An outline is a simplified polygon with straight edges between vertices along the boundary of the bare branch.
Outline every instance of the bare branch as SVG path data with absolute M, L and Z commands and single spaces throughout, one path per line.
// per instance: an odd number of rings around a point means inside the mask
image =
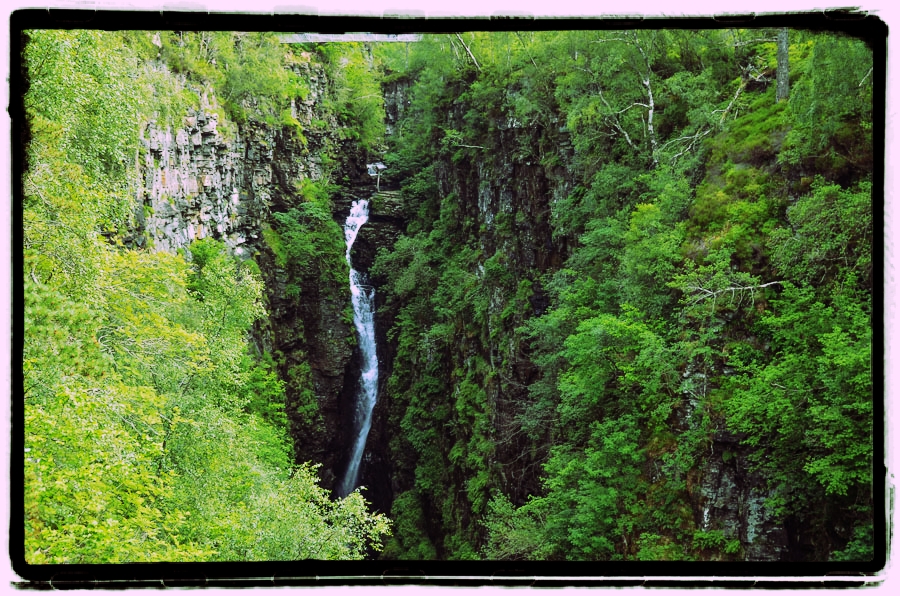
M 459 53 L 455 43 L 454 42 L 452 38 L 449 39 L 451 49 L 453 50 L 454 56 L 458 61 L 459 59 Z
M 537 68 L 537 65 L 533 57 L 525 44 L 518 31 L 513 32 L 519 40 L 529 57 L 531 61 L 535 68 Z
M 673 162 L 692 149 L 696 142 L 704 137 L 711 132 L 711 129 L 707 129 L 704 131 L 694 136 L 691 141 L 684 150 L 674 156 L 672 160 Z
M 742 293 L 748 291 L 750 292 L 752 297 L 755 290 L 761 289 L 772 285 L 784 283 L 778 280 L 763 284 L 752 286 L 736 286 L 724 288 L 717 290 L 711 290 L 698 286 L 686 286 L 686 289 L 694 292 L 695 294 L 693 302 L 698 302 L 704 299 L 711 298 L 715 299 L 722 294 L 727 292 L 731 292 L 733 301 L 736 292 Z
M 671 163 L 673 164 L 682 156 L 689 152 L 697 142 L 712 131 L 709 127 L 704 130 L 698 131 L 696 134 L 679 138 L 669 142 L 667 145 L 673 142 L 684 140 L 690 140 L 690 142 L 686 145 L 684 149 L 674 156 L 672 158 Z
M 758 43 L 764 43 L 775 42 L 778 40 L 775 38 L 759 38 L 755 39 L 728 44 L 728 43 L 722 44 L 731 47 L 741 47 L 747 45 Z
M 873 67 L 870 67 L 869 71 L 866 74 L 860 82 L 858 86 L 859 87 L 861 87 L 865 81 L 873 71 Z
M 729 104 L 725 109 L 720 120 L 720 124 L 723 123 L 727 115 L 738 98 L 741 93 L 745 88 L 747 83 L 746 79 L 742 78 L 741 83 L 738 88 L 734 96 Z
M 476 59 L 470 49 L 468 45 L 466 45 L 459 33 L 455 33 L 456 36 L 460 43 L 466 51 L 476 67 L 476 68 L 480 73 L 481 69 Z
M 679 141 L 695 139 L 698 135 L 702 134 L 699 132 L 692 135 L 688 135 L 680 137 L 676 139 L 669 140 L 669 141 L 662 145 L 660 149 L 664 149 L 670 145 Z
M 603 94 L 601 89 L 598 88 L 598 93 L 601 100 L 608 109 L 613 113 L 612 116 L 613 120 L 611 125 L 623 135 L 627 143 L 632 149 L 636 149 L 636 148 L 627 132 L 621 125 L 618 119 L 618 114 L 622 112 L 613 112 L 613 108 L 609 104 Z
M 627 111 L 634 107 L 642 107 L 646 109 L 648 109 L 651 107 L 646 104 L 639 102 L 635 102 L 630 105 L 616 113 L 617 115 Z

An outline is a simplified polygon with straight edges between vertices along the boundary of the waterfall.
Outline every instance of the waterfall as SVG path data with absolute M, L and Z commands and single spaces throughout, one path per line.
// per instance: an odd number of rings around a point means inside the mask
M 351 211 L 344 225 L 346 245 L 346 259 L 350 269 L 349 277 L 354 315 L 354 322 L 357 332 L 361 357 L 361 373 L 353 420 L 355 436 L 347 469 L 338 489 L 338 497 L 344 497 L 357 487 L 360 464 L 371 424 L 372 413 L 377 397 L 378 369 L 374 329 L 374 288 L 365 284 L 365 276 L 353 269 L 350 256 L 350 252 L 359 230 L 368 221 L 368 200 L 361 199 L 352 203 Z

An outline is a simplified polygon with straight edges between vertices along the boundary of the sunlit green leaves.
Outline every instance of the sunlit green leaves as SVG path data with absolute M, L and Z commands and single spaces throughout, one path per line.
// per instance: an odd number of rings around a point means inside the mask
M 627 529 L 622 525 L 629 523 L 628 513 L 637 505 L 640 467 L 643 457 L 638 447 L 638 433 L 634 417 L 627 415 L 591 424 L 590 440 L 583 450 L 571 451 L 562 446 L 554 451 L 546 466 L 548 494 L 546 498 L 551 508 L 547 520 L 548 533 L 558 552 L 570 559 L 607 560 L 616 557 L 617 536 Z
M 230 257 L 221 242 L 206 240 L 192 245 L 193 263 L 178 255 L 124 249 L 120 236 L 128 222 L 135 193 L 131 183 L 141 125 L 157 117 L 168 123 L 182 116 L 186 102 L 182 87 L 163 69 L 149 69 L 137 63 L 132 51 L 149 52 L 146 35 L 91 31 L 30 31 L 24 57 L 30 86 L 25 99 L 30 134 L 23 190 L 24 283 L 25 555 L 29 563 L 96 563 L 259 559 L 358 558 L 379 547 L 390 526 L 386 517 L 369 514 L 360 494 L 332 502 L 309 467 L 295 469 L 284 411 L 284 385 L 274 374 L 271 361 L 255 362 L 248 352 L 247 330 L 264 312 L 259 271 Z M 215 45 L 200 58 L 210 68 L 199 76 L 222 86 L 231 105 L 244 106 L 259 82 L 263 117 L 270 104 L 306 93 L 292 70 L 282 68 L 283 48 L 271 35 L 260 37 L 258 46 L 241 36 L 218 35 L 190 40 Z M 321 227 L 331 221 L 320 194 L 305 186 L 303 215 Z M 216 56 L 233 61 L 226 77 L 215 65 Z M 173 97 L 145 97 L 147 90 L 174 89 Z M 341 247 L 339 229 L 332 243 Z
M 290 107 L 292 99 L 305 99 L 309 91 L 308 82 L 300 78 L 290 66 L 293 58 L 285 45 L 280 43 L 276 34 L 260 32 L 198 32 L 176 31 L 161 34 L 162 53 L 169 65 L 177 71 L 183 72 L 202 85 L 209 85 L 215 90 L 217 98 L 225 107 L 232 120 L 241 124 L 251 117 L 272 125 L 282 123 L 284 110 Z
M 482 552 L 485 559 L 494 560 L 520 560 L 525 559 L 540 560 L 549 558 L 554 548 L 544 539 L 542 531 L 546 521 L 540 510 L 545 501 L 534 501 L 517 509 L 504 494 L 498 493 L 489 501 L 487 513 L 482 522 L 487 532 L 488 538 Z
M 637 310 L 626 306 L 624 316 L 602 315 L 586 320 L 566 339 L 564 354 L 571 367 L 560 376 L 559 387 L 562 399 L 559 408 L 563 421 L 571 429 L 570 440 L 578 440 L 579 433 L 585 430 L 585 421 L 617 416 L 634 410 L 655 411 L 660 400 L 672 395 L 676 385 L 675 360 L 671 350 L 646 324 Z M 667 416 L 663 415 L 656 423 L 664 423 Z
M 164 500 L 171 492 L 172 474 L 160 474 L 157 468 L 163 447 L 162 422 L 159 413 L 161 398 L 150 389 L 119 384 L 81 389 L 61 389 L 53 402 L 26 407 L 25 474 L 26 534 L 25 553 L 31 563 L 57 562 L 78 563 L 171 560 L 205 555 L 192 545 L 179 545 L 177 537 L 185 517 L 177 510 L 165 507 Z
M 67 158 L 80 165 L 93 178 L 105 176 L 109 182 L 121 175 L 128 164 L 133 163 L 137 144 L 136 135 L 142 98 L 133 75 L 136 68 L 136 57 L 114 36 L 87 30 L 36 30 L 27 32 L 28 40 L 25 50 L 29 84 L 25 97 L 25 105 L 30 119 L 52 123 L 59 127 L 55 145 Z
M 377 144 L 382 141 L 384 132 L 384 103 L 378 80 L 373 74 L 373 57 L 363 44 L 353 42 L 341 44 L 324 44 L 318 49 L 328 62 L 328 73 L 333 83 L 334 93 L 329 102 L 340 122 L 344 124 L 341 133 L 350 137 L 367 150 L 374 150 Z
M 839 186 L 826 184 L 820 180 L 814 185 L 811 193 L 800 198 L 786 211 L 789 225 L 773 231 L 770 242 L 773 252 L 773 261 L 778 269 L 795 281 L 820 285 L 839 276 L 839 271 L 853 271 L 859 282 L 870 283 L 872 272 L 872 244 L 874 237 L 871 185 L 867 180 L 850 189 L 843 189 Z
M 27 332 L 23 342 L 24 396 L 33 403 L 45 403 L 53 397 L 62 385 L 77 386 L 90 382 L 93 377 L 106 375 L 110 372 L 112 363 L 103 353 L 94 335 L 97 323 L 96 314 L 83 303 L 77 302 L 55 289 L 44 284 L 36 284 L 26 275 L 24 325 Z
M 760 465 L 771 466 L 774 479 L 794 476 L 793 482 L 799 481 L 800 468 L 824 488 L 827 494 L 845 495 L 852 486 L 866 487 L 870 482 L 872 449 L 871 332 L 867 308 L 848 293 L 834 294 L 830 306 L 817 301 L 812 291 L 788 285 L 776 305 L 778 313 L 765 317 L 762 324 L 771 333 L 777 358 L 760 369 L 748 368 L 744 377 L 735 381 L 735 398 L 726 403 L 730 426 L 747 434 L 746 442 L 756 447 Z
M 261 314 L 259 279 L 223 252 L 222 245 L 208 242 L 197 246 L 198 263 L 189 278 L 190 265 L 179 256 L 162 253 L 112 252 L 100 263 L 107 300 L 95 310 L 76 304 L 41 284 L 27 283 L 26 350 L 26 552 L 30 562 L 111 562 L 165 560 L 240 560 L 362 557 L 368 548 L 377 548 L 389 525 L 386 517 L 369 514 L 359 494 L 333 503 L 307 467 L 294 470 L 283 418 L 272 413 L 272 405 L 284 407 L 283 385 L 245 356 L 247 327 Z
M 803 164 L 821 169 L 821 174 L 831 180 L 851 172 L 857 175 L 871 169 L 873 156 L 872 118 L 874 81 L 872 49 L 862 40 L 831 34 L 817 36 L 812 45 L 812 53 L 805 67 L 805 76 L 792 87 L 789 105 L 795 124 L 779 157 L 783 162 L 793 165 Z

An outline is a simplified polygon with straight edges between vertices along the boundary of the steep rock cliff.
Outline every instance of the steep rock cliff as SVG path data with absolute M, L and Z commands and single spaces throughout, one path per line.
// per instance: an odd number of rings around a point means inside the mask
M 559 117 L 525 123 L 504 111 L 488 114 L 473 131 L 466 100 L 451 103 L 443 121 L 448 131 L 468 130 L 466 143 L 447 135 L 444 150 L 432 165 L 438 193 L 453 208 L 454 240 L 478 254 L 472 273 L 489 295 L 485 314 L 457 322 L 456 335 L 438 357 L 444 402 L 431 404 L 433 409 L 465 410 L 459 394 L 473 381 L 483 392 L 482 408 L 491 424 L 476 432 L 461 416 L 440 429 L 447 485 L 424 491 L 417 482 L 419 461 L 403 435 L 400 423 L 409 413 L 388 386 L 398 346 L 389 333 L 401 307 L 379 291 L 382 280 L 375 276 L 380 388 L 360 477 L 376 510 L 389 511 L 397 498 L 415 495 L 424 526 L 440 557 L 458 556 L 459 535 L 477 546 L 481 531 L 476 525 L 490 490 L 499 489 L 518 505 L 541 491 L 542 467 L 550 441 L 530 438 L 512 423 L 529 399 L 528 387 L 543 374 L 514 330 L 526 320 L 546 312 L 550 302 L 541 280 L 563 267 L 575 238 L 553 235 L 550 206 L 572 193 L 577 175 L 572 145 Z M 277 355 L 282 378 L 288 382 L 288 407 L 299 460 L 317 461 L 326 486 L 332 486 L 344 469 L 359 367 L 348 310 L 347 284 L 310 274 L 300 280 L 299 297 L 290 295 L 288 275 L 265 237 L 274 213 L 284 213 L 303 201 L 298 181 L 339 181 L 332 208 L 335 221 L 342 225 L 353 199 L 371 199 L 370 218 L 358 236 L 351 255 L 356 270 L 368 272 L 379 251 L 390 252 L 415 208 L 398 190 L 400 180 L 382 180 L 380 191 L 365 169 L 370 156 L 334 133 L 339 124 L 319 107 L 329 92 L 327 77 L 313 65 L 300 64 L 311 90 L 306 99 L 293 102 L 292 114 L 304 127 L 305 142 L 286 128 L 250 123 L 239 127 L 221 120 L 213 102 L 186 116 L 180 128 L 162 130 L 152 123 L 143 131 L 142 167 L 145 176 L 139 220 L 143 232 L 133 242 L 169 251 L 188 248 L 193 238 L 220 237 L 237 256 L 256 259 L 266 280 L 270 317 L 256 329 L 257 348 Z M 733 435 L 720 430 L 688 478 L 687 496 L 695 526 L 701 532 L 719 531 L 726 539 L 739 541 L 744 560 L 785 560 L 802 558 L 802 551 L 816 549 L 816 537 L 769 510 L 759 477 L 748 471 L 747 451 Z M 403 142 L 403 120 L 413 83 L 406 78 L 384 85 L 386 130 L 395 145 Z M 473 472 L 456 454 L 488 441 L 485 463 L 488 476 L 474 489 Z M 683 430 L 690 426 L 690 396 L 685 395 L 670 424 Z M 316 416 L 308 415 L 307 390 L 314 395 Z
M 527 387 L 539 373 L 530 358 L 530 348 L 516 341 L 514 330 L 524 320 L 544 313 L 548 300 L 541 286 L 541 276 L 561 268 L 567 256 L 566 238 L 553 238 L 550 220 L 550 203 L 566 195 L 572 184 L 572 171 L 565 163 L 573 156 L 565 133 L 556 128 L 535 125 L 523 126 L 513 118 L 501 117 L 489 127 L 490 133 L 484 137 L 484 148 L 465 161 L 443 161 L 435 168 L 441 195 L 456 197 L 465 218 L 472 222 L 469 232 L 482 256 L 476 274 L 491 291 L 485 330 L 477 337 L 461 338 L 454 358 L 456 366 L 464 366 L 474 353 L 489 363 L 492 374 L 485 375 L 484 386 L 491 409 L 496 446 L 494 467 L 501 490 L 522 502 L 538 489 L 540 453 L 532 451 L 529 456 L 530 443 L 521 436 L 506 436 L 503 429 L 519 410 L 517 405 L 526 401 Z M 524 282 L 532 288 L 527 304 L 517 307 L 513 318 L 504 320 L 503 314 L 513 303 L 517 289 Z M 488 261 L 494 261 L 505 269 L 506 279 L 494 279 L 484 266 Z M 558 149 L 562 162 L 558 165 L 549 165 L 541 160 L 551 147 Z M 468 107 L 458 103 L 450 114 L 452 121 L 461 122 Z
M 436 308 L 458 309 L 448 319 L 423 321 L 424 325 L 443 324 L 449 335 L 432 344 L 423 334 L 421 347 L 398 364 L 404 370 L 388 385 L 384 409 L 390 432 L 391 490 L 395 498 L 393 513 L 406 524 L 419 526 L 432 546 L 413 545 L 411 535 L 398 534 L 386 556 L 434 556 L 441 558 L 468 556 L 481 530 L 477 522 L 484 511 L 489 489 L 498 488 L 519 502 L 540 490 L 540 463 L 545 455 L 524 433 L 513 432 L 511 422 L 527 399 L 527 387 L 539 372 L 529 357 L 530 348 L 515 337 L 514 329 L 527 318 L 545 312 L 548 302 L 540 277 L 562 266 L 567 254 L 565 240 L 553 239 L 550 221 L 550 203 L 567 194 L 572 176 L 565 163 L 573 153 L 561 126 L 524 125 L 505 113 L 490 113 L 471 128 L 472 106 L 458 99 L 437 120 L 448 132 L 438 159 L 425 165 L 433 172 L 431 199 L 400 193 L 396 213 L 415 217 L 424 230 L 441 227 L 441 249 L 456 255 L 463 250 L 466 270 L 459 272 L 461 286 L 446 291 L 470 292 L 479 304 L 438 304 L 435 297 L 424 299 Z M 400 78 L 385 85 L 386 113 L 394 131 L 390 139 L 400 152 L 404 143 L 404 118 L 412 82 Z M 402 300 L 388 298 L 381 315 L 396 317 L 405 306 Z M 423 445 L 408 435 L 412 425 L 432 439 Z M 393 359 L 398 349 L 396 331 L 384 352 Z M 561 156 L 559 161 L 542 159 L 551 154 Z M 436 420 L 423 419 L 419 407 Z M 464 131 L 465 142 L 451 131 Z M 429 272 L 440 277 L 444 272 L 434 268 Z M 459 95 L 459 90 L 447 90 L 447 96 Z
M 346 285 L 318 275 L 307 274 L 300 279 L 298 296 L 287 291 L 288 275 L 265 236 L 273 224 L 273 213 L 283 213 L 303 202 L 299 185 L 304 180 L 326 183 L 346 169 L 359 170 L 351 162 L 360 156 L 340 138 L 338 121 L 321 106 L 331 91 L 324 69 L 312 62 L 301 62 L 293 66 L 309 85 L 306 99 L 294 98 L 291 115 L 303 126 L 303 139 L 291 127 L 266 125 L 251 120 L 239 126 L 224 119 L 213 95 L 202 93 L 200 109 L 191 111 L 176 128 L 163 128 L 151 121 L 142 132 L 143 146 L 141 166 L 143 177 L 134 243 L 163 251 L 186 250 L 193 240 L 207 237 L 220 238 L 237 257 L 256 260 L 266 283 L 269 318 L 256 326 L 255 340 L 258 351 L 274 354 L 287 388 L 287 410 L 292 426 L 298 460 L 322 463 L 320 471 L 325 487 L 333 485 L 347 441 L 343 419 L 347 414 L 345 378 L 351 361 L 353 329 L 345 314 L 350 302 Z M 314 395 L 316 416 L 308 417 L 308 391 Z
M 435 437 L 436 445 L 415 445 L 399 434 L 387 437 L 391 445 L 391 489 L 395 497 L 394 514 L 420 533 L 399 534 L 386 553 L 391 556 L 467 557 L 483 538 L 477 523 L 484 510 L 484 492 L 498 489 L 516 505 L 525 505 L 529 496 L 543 493 L 541 478 L 552 440 L 550 424 L 528 436 L 517 421 L 534 398 L 527 388 L 546 374 L 534 361 L 534 353 L 516 329 L 528 319 L 546 313 L 551 301 L 541 283 L 562 268 L 579 238 L 555 233 L 550 220 L 554 205 L 572 193 L 583 175 L 561 114 L 522 122 L 511 109 L 494 108 L 515 103 L 500 94 L 476 107 L 463 80 L 440 96 L 448 111 L 436 117 L 433 172 L 438 202 L 431 224 L 449 238 L 447 245 L 465 247 L 475 256 L 476 295 L 488 296 L 484 312 L 458 311 L 447 325 L 456 331 L 448 343 L 419 350 L 405 366 L 410 369 L 384 398 L 394 434 L 404 424 Z M 720 429 L 688 474 L 686 491 L 677 496 L 692 532 L 737 544 L 734 556 L 750 561 L 800 560 L 822 543 L 806 529 L 778 516 L 768 502 L 763 479 L 751 470 L 747 447 L 735 436 Z M 403 143 L 404 110 L 415 84 L 402 79 L 385 86 L 386 108 L 395 146 Z M 692 419 L 692 396 L 685 392 L 667 422 L 674 432 L 692 432 L 700 415 Z M 650 483 L 663 482 L 661 455 L 650 455 L 643 472 Z M 441 387 L 417 403 L 414 394 L 436 383 Z M 472 411 L 490 421 L 479 430 Z M 421 208 L 404 196 L 407 214 Z M 397 315 L 402 304 L 389 302 L 385 309 Z M 394 355 L 398 342 L 392 341 L 385 352 Z M 423 422 L 420 407 L 436 421 Z M 422 337 L 434 322 L 423 322 Z M 428 545 L 416 541 L 425 534 Z

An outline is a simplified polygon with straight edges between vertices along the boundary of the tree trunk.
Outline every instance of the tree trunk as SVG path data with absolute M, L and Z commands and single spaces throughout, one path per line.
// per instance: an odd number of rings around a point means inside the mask
M 458 32 L 456 36 L 461 44 L 468 54 L 474 64 L 476 68 L 480 73 L 481 69 L 475 57 L 470 49 L 468 45 L 467 46 Z
M 776 103 L 789 98 L 789 69 L 788 46 L 788 28 L 783 28 L 778 32 L 777 39 L 777 47 L 776 96 Z

